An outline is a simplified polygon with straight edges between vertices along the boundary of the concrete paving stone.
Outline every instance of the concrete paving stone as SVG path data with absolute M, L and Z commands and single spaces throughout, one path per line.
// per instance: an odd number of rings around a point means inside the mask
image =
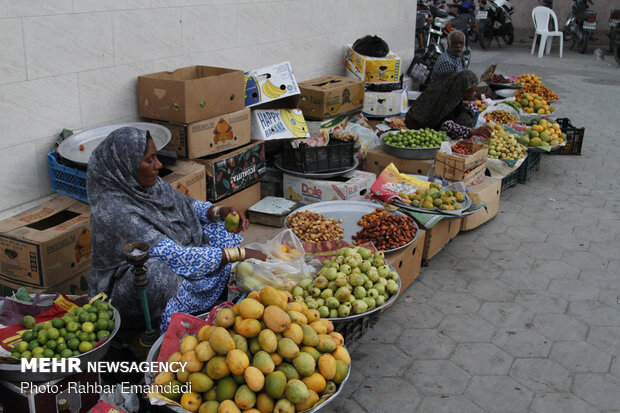
M 587 339 L 586 341 L 596 347 L 616 357 L 620 357 L 620 327 L 591 327 L 588 333 Z
M 589 251 L 595 254 L 600 255 L 607 257 L 612 257 L 616 256 L 620 250 L 620 245 L 612 240 L 602 242 L 591 242 L 590 245 Z M 609 265 L 614 264 L 611 259 Z
M 421 283 L 434 290 L 439 290 L 458 291 L 463 292 L 467 291 L 467 286 L 468 282 L 461 277 L 459 277 L 457 271 L 454 269 L 457 267 L 453 267 L 448 270 L 443 270 L 429 269 L 422 274 L 423 278 L 419 279 Z
M 587 342 L 583 341 L 568 341 L 566 342 L 558 342 L 554 343 L 549 356 L 551 359 L 556 361 L 568 369 L 571 373 L 607 373 L 611 365 L 611 355 Z
M 442 312 L 444 314 L 454 314 L 475 313 L 481 305 L 478 299 L 467 293 L 456 293 L 444 291 L 440 291 L 435 293 L 433 297 L 428 300 L 428 304 Z
M 600 289 L 601 291 L 613 289 L 620 289 L 620 277 L 618 277 L 617 272 L 613 272 L 609 270 L 604 270 L 584 269 L 580 271 L 579 279 Z
M 565 298 L 570 301 L 589 300 L 597 300 L 599 296 L 600 290 L 597 288 L 581 280 L 575 279 L 553 279 L 547 289 L 550 292 Z
M 342 388 L 340 393 L 337 399 L 347 399 L 351 398 L 354 393 L 367 378 L 363 373 L 363 369 L 355 368 L 358 366 L 353 366 L 350 373 L 349 377 L 346 382 Z
M 613 289 L 601 289 L 598 301 L 612 308 L 620 310 L 620 288 Z
M 547 237 L 547 233 L 542 231 L 539 229 L 530 225 L 530 226 L 513 225 L 507 228 L 509 229 L 504 233 L 514 239 L 523 242 L 537 242 L 535 241 L 543 242 Z
M 533 218 L 523 216 L 521 213 L 505 212 L 500 211 L 494 219 L 496 219 L 505 224 L 511 226 L 530 226 L 533 222 Z M 519 202 L 519 198 L 512 201 L 515 202 Z
M 616 377 L 620 378 L 620 358 L 616 357 L 614 357 L 613 360 L 612 365 L 610 369 L 610 374 L 614 375 Z
M 445 248 L 446 252 L 460 259 L 476 259 L 483 260 L 489 255 L 491 251 L 487 248 L 477 243 L 454 243 L 450 242 Z
M 517 250 L 522 252 L 526 255 L 533 258 L 538 259 L 556 259 L 561 256 L 563 250 L 556 245 L 552 243 L 546 242 L 523 242 Z
M 396 345 L 414 360 L 443 359 L 448 359 L 450 355 L 454 350 L 457 344 L 454 340 L 441 331 L 434 329 L 424 329 L 415 328 L 404 330 L 401 336 L 400 343 Z
M 505 224 L 496 219 L 492 220 L 487 222 L 477 228 L 472 230 L 478 232 L 484 232 L 484 234 L 499 234 L 507 232 L 508 225 Z
M 585 240 L 577 238 L 574 233 L 569 234 L 551 234 L 547 237 L 546 242 L 552 245 L 558 246 L 561 250 L 574 251 L 587 251 L 590 247 L 590 241 Z
M 415 412 L 416 413 L 453 413 L 457 412 L 462 413 L 484 413 L 484 411 L 463 396 L 457 395 L 443 395 L 439 396 L 425 396 Z
M 569 393 L 563 392 L 558 392 L 556 393 L 547 393 L 535 395 L 534 399 L 530 407 L 529 413 L 555 413 L 560 412 L 599 413 L 600 411 L 591 405 Z
M 588 330 L 588 326 L 565 314 L 536 314 L 532 323 L 532 328 L 543 335 L 554 341 L 570 341 L 585 340 Z
M 600 208 L 604 205 L 604 201 L 599 198 L 592 196 L 592 188 L 586 193 L 574 193 L 569 195 L 567 202 L 572 205 L 580 205 L 585 207 L 596 208 Z
M 544 271 L 526 269 L 525 268 L 511 270 L 506 269 L 500 277 L 500 280 L 520 290 L 545 290 L 551 281 L 553 275 Z
M 406 303 L 422 303 L 427 301 L 434 294 L 434 290 L 428 287 L 420 282 L 415 282 L 398 298 L 399 301 L 403 301 Z
M 620 312 L 599 302 L 589 301 L 578 301 L 569 304 L 567 314 L 580 321 L 591 326 L 617 326 L 620 319 Z
M 591 252 L 577 251 L 567 251 L 563 253 L 562 258 L 566 263 L 574 265 L 579 268 L 584 269 L 589 269 L 602 270 L 607 268 L 608 260 L 604 258 L 597 254 Z
M 609 271 L 617 273 L 617 274 L 620 273 L 620 260 L 612 259 L 610 259 L 608 265 L 608 269 Z M 596 251 L 597 254 L 600 254 L 598 253 L 600 252 Z M 615 256 L 611 256 L 614 258 L 615 258 Z
M 483 409 L 484 411 L 496 413 L 514 413 L 527 412 L 534 395 L 531 391 L 513 379 L 507 376 L 473 376 L 465 392 L 464 396 Z
M 380 380 L 373 378 L 367 379 L 358 389 L 352 397 L 370 413 L 387 411 L 391 407 L 398 407 L 398 411 L 407 412 L 414 412 L 422 398 L 416 387 L 404 378 L 397 378 L 387 377 Z
M 574 267 L 559 260 L 553 260 L 543 259 L 541 260 L 536 260 L 531 268 L 531 272 L 542 273 L 550 275 L 551 279 L 560 278 L 565 279 L 569 278 L 574 279 L 578 278 L 580 273 L 580 269 Z
M 557 295 L 548 292 L 529 290 L 521 290 L 515 299 L 515 302 L 536 313 L 564 313 L 568 305 L 567 300 Z
M 534 258 L 530 257 L 519 251 L 502 251 L 500 252 L 492 252 L 488 259 L 498 265 L 504 269 L 509 269 L 511 270 L 516 268 L 521 269 L 529 269 L 531 265 L 534 261 Z
M 321 412 L 330 413 L 371 413 L 360 405 L 358 402 L 350 398 L 344 398 L 339 395 L 339 397 L 337 397 L 327 405 L 325 407 L 321 408 Z M 413 410 L 404 410 L 405 412 L 409 412 L 413 413 Z
M 536 218 L 532 224 L 532 226 L 537 228 L 542 231 L 548 234 L 570 234 L 572 230 L 572 226 L 568 224 L 563 223 L 557 219 L 551 218 Z
M 473 279 L 493 279 L 498 277 L 504 269 L 490 260 L 468 259 L 460 259 L 453 270 L 457 271 L 458 274 L 468 274 Z
M 590 228 L 595 227 L 598 222 L 598 215 L 590 215 L 585 212 L 592 209 L 589 208 L 572 208 L 568 211 L 566 213 L 560 214 L 559 219 L 561 223 L 570 225 L 571 227 Z
M 392 344 L 360 344 L 352 356 L 352 365 L 364 366 L 363 374 L 368 378 L 389 377 L 401 376 L 411 363 L 408 357 L 398 348 Z
M 363 336 L 357 340 L 361 343 L 380 343 L 384 344 L 389 343 L 398 343 L 399 337 L 403 330 L 403 326 L 399 321 L 394 318 L 384 316 L 387 314 L 381 314 L 377 319 L 371 319 L 369 327 Z M 391 312 L 391 309 L 386 310 Z
M 405 374 L 405 377 L 412 381 L 418 390 L 424 395 L 461 395 L 472 376 L 450 360 L 422 360 L 420 361 L 415 361 Z
M 572 381 L 571 373 L 565 368 L 552 360 L 540 358 L 517 358 L 510 369 L 509 375 L 514 379 L 536 393 L 563 392 L 570 392 Z
M 512 302 L 487 302 L 483 303 L 478 313 L 482 318 L 500 328 L 522 328 L 531 324 L 535 314 L 532 311 Z
M 479 240 L 478 243 L 482 245 L 488 249 L 494 251 L 512 251 L 517 249 L 520 245 L 520 241 L 513 238 L 508 235 L 503 233 L 497 234 L 490 234 Z
M 421 275 L 428 271 L 435 271 L 449 269 L 454 269 L 459 260 L 458 258 L 451 255 L 442 250 L 434 257 L 429 261 L 427 266 L 422 266 L 421 271 Z
M 610 226 L 609 221 L 605 220 L 606 221 L 600 221 L 597 225 L 588 227 L 578 226 L 573 228 L 573 234 L 578 234 L 584 240 L 594 242 L 610 242 L 614 240 L 617 233 L 614 228 Z
M 575 376 L 573 387 L 573 393 L 578 397 L 598 408 L 602 410 L 617 410 L 619 406 L 618 399 L 620 392 L 620 378 L 606 374 L 579 374 Z
M 480 342 L 487 341 L 492 337 L 495 332 L 495 327 L 480 317 L 475 315 L 447 315 L 437 328 L 459 343 L 472 342 Z
M 511 285 L 500 280 L 478 280 L 470 282 L 469 287 L 470 294 L 482 300 L 495 301 L 513 301 L 515 298 L 518 291 L 513 287 Z
M 616 216 L 616 218 L 615 219 L 611 218 L 607 219 L 599 219 L 597 225 L 595 226 L 601 230 L 607 228 L 611 231 L 615 233 L 616 233 L 620 232 L 620 223 Z M 605 240 L 600 240 L 603 241 Z
M 530 218 L 539 219 L 550 219 L 557 220 L 562 213 L 556 209 L 547 208 L 546 205 L 547 201 L 543 198 L 544 199 L 540 199 L 537 205 L 528 205 L 523 207 L 520 213 Z
M 427 303 L 415 304 L 417 303 L 407 303 L 396 301 L 389 314 L 404 328 L 435 328 L 441 321 L 444 317 L 444 314 L 432 307 Z
M 519 329 L 513 328 L 504 328 L 497 331 L 491 341 L 503 350 L 516 357 L 546 357 L 549 353 L 552 342 L 546 337 L 530 329 L 526 328 Z
M 499 208 L 498 213 L 518 213 L 522 210 L 523 206 L 518 203 L 514 202 L 504 202 L 500 204 Z M 500 203 L 501 201 L 501 195 L 500 197 Z
M 464 343 L 458 345 L 451 357 L 452 360 L 472 375 L 502 375 L 507 374 L 513 361 L 513 357 L 492 343 Z

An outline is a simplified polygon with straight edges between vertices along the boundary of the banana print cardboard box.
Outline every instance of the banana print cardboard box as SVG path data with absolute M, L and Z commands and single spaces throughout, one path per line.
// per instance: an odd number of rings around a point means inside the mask
M 243 189 L 259 181 L 264 174 L 266 169 L 264 143 L 262 142 L 255 142 L 251 144 L 211 159 L 196 159 L 195 161 L 205 165 L 207 177 L 207 200 L 213 202 L 219 200 Z
M 254 109 L 252 112 L 251 126 L 253 139 L 265 141 L 269 140 L 310 137 L 309 130 L 304 117 L 300 109 L 277 109 L 273 110 L 263 109 Z
M 345 51 L 345 61 L 346 75 L 352 77 L 365 81 L 367 83 L 394 83 L 399 82 L 400 76 L 400 72 L 401 58 L 391 51 L 384 57 L 380 58 L 363 55 L 356 52 L 351 44 L 346 46 Z
M 4 281 L 28 287 L 42 288 L 54 286 L 89 268 L 91 264 L 90 224 L 90 210 L 89 205 L 63 195 L 57 195 L 50 200 L 20 214 L 0 222 L 0 282 Z
M 300 91 L 291 66 L 289 62 L 285 61 L 275 65 L 249 71 L 244 73 L 245 103 L 245 107 L 251 107 L 268 103 L 273 101 L 278 100 L 277 107 L 297 107 Z
M 284 173 L 283 178 L 284 198 L 298 202 L 302 205 L 324 201 L 343 200 L 366 200 L 370 195 L 370 188 L 376 179 L 376 175 L 372 173 L 356 170 L 347 173 L 339 177 L 328 180 L 309 179 Z

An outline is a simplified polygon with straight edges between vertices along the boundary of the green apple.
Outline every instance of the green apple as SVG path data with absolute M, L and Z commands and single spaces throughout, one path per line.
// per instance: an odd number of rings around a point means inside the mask
M 229 213 L 226 217 L 225 220 L 225 227 L 226 231 L 230 232 L 234 232 L 239 226 L 240 218 L 238 214 Z

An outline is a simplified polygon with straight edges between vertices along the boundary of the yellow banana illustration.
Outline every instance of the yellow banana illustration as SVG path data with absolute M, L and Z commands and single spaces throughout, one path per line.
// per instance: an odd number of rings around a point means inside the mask
M 308 128 L 305 120 L 302 113 L 299 109 L 281 109 L 280 114 L 284 122 L 287 126 L 290 131 L 297 137 L 304 137 L 308 136 Z
M 277 98 L 286 92 L 286 90 L 283 90 L 276 86 L 268 79 L 262 84 L 261 88 L 262 90 L 265 95 L 270 98 Z

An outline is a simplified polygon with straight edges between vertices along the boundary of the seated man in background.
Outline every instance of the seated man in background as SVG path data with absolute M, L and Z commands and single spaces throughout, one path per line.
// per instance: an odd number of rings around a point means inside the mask
M 437 59 L 430 76 L 430 83 L 441 73 L 452 72 L 458 72 L 463 70 L 466 68 L 462 54 L 465 46 L 465 34 L 459 30 L 454 30 L 448 34 L 448 50 Z

